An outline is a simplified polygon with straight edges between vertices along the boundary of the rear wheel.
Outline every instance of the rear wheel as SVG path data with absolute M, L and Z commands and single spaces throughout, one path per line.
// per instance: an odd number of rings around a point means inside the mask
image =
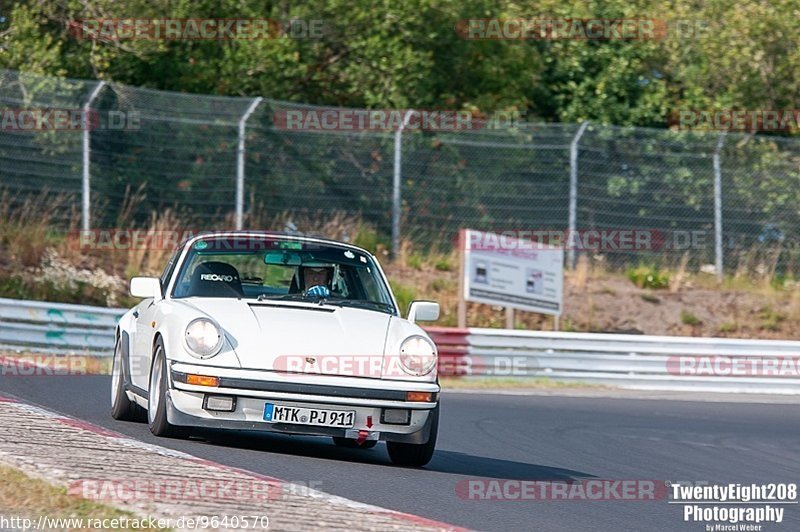
M 150 374 L 148 400 L 148 422 L 150 430 L 156 436 L 172 438 L 187 438 L 191 432 L 189 427 L 176 426 L 169 423 L 166 410 L 167 402 L 167 391 L 168 387 L 166 359 L 163 346 L 163 342 L 160 337 L 156 343 Z
M 117 339 L 115 347 L 113 362 L 111 388 L 111 414 L 114 419 L 128 421 L 143 421 L 145 417 L 144 409 L 134 402 L 129 399 L 124 388 L 126 368 L 122 358 L 121 339 Z
M 439 406 L 437 405 L 430 414 L 433 418 L 431 422 L 430 435 L 427 443 L 423 444 L 415 444 L 387 441 L 387 450 L 392 463 L 396 465 L 411 467 L 421 467 L 427 464 L 432 458 L 434 453 L 438 432 Z
M 373 448 L 377 445 L 378 441 L 376 440 L 365 440 L 360 446 L 355 439 L 342 437 L 332 437 L 333 440 L 336 446 L 341 447 L 348 448 L 352 448 L 369 449 Z

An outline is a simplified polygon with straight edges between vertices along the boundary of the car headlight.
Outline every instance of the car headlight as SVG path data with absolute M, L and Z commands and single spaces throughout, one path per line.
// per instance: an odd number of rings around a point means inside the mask
M 189 323 L 185 333 L 186 343 L 189 348 L 191 353 L 199 358 L 207 358 L 216 355 L 221 349 L 223 342 L 223 336 L 218 326 L 210 320 L 205 318 L 198 318 Z
M 412 375 L 420 376 L 429 374 L 434 368 L 436 364 L 436 350 L 434 345 L 428 340 L 421 336 L 411 336 L 404 341 L 401 345 L 399 358 L 400 364 L 404 371 Z

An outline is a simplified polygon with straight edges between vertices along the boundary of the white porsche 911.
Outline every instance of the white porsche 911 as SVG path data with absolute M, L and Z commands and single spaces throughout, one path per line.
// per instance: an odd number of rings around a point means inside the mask
M 112 417 L 132 420 L 146 416 L 151 430 L 157 436 L 186 437 L 192 427 L 270 431 L 289 434 L 331 436 L 336 445 L 369 449 L 383 439 L 393 464 L 421 467 L 430 461 L 436 444 L 439 410 L 436 346 L 415 321 L 438 320 L 439 304 L 425 301 L 411 302 L 406 319 L 402 317 L 384 274 L 375 257 L 366 250 L 341 242 L 273 233 L 249 231 L 198 235 L 178 247 L 160 278 L 136 277 L 131 280 L 131 295 L 145 299 L 122 317 L 118 325 L 112 382 Z

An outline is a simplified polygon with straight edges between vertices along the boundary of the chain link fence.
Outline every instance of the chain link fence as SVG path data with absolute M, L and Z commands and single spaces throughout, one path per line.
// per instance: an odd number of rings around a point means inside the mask
M 152 212 L 173 209 L 191 228 L 256 227 L 287 212 L 319 217 L 334 212 L 355 214 L 376 229 L 380 239 L 390 246 L 403 239 L 419 249 L 450 246 L 459 228 L 498 231 L 566 231 L 571 234 L 633 230 L 659 235 L 659 245 L 638 247 L 570 245 L 570 260 L 583 253 L 619 265 L 683 261 L 689 268 L 739 269 L 768 268 L 795 274 L 800 211 L 800 139 L 765 135 L 663 130 L 583 124 L 489 123 L 459 131 L 294 130 L 281 126 L 287 112 L 320 112 L 331 109 L 264 99 L 196 95 L 0 70 L 0 101 L 4 122 L 0 127 L 0 187 L 6 191 L 6 201 L 19 204 L 32 194 L 54 197 L 53 219 L 63 227 L 116 228 L 121 212 L 145 226 Z M 92 127 L 27 129 L 7 121 L 25 109 L 88 109 Z

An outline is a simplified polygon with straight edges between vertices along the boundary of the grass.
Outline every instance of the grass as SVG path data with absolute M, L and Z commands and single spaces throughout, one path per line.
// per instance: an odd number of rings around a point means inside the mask
M 72 202 L 72 197 L 68 195 L 55 196 L 44 190 L 40 194 L 23 197 L 14 195 L 7 191 L 0 191 L 0 248 L 3 252 L 0 262 L 0 266 L 6 263 L 20 267 L 34 267 L 38 265 L 46 250 L 64 239 L 59 231 L 55 230 L 56 222 L 53 214 Z
M 366 225 L 359 223 L 358 227 L 352 240 L 353 244 L 368 250 L 369 251 L 374 254 L 378 254 L 382 250 L 388 249 L 389 245 L 388 242 L 382 241 L 379 237 L 378 233 Z
M 414 287 L 398 282 L 394 282 L 390 281 L 391 287 L 397 301 L 401 313 L 405 315 L 410 304 L 414 299 L 420 299 L 416 296 L 416 292 Z
M 29 477 L 17 469 L 5 466 L 0 466 L 0 477 L 4 478 L 0 485 L 0 507 L 7 519 L 12 516 L 32 519 L 35 523 L 41 515 L 51 518 L 70 518 L 98 520 L 123 518 L 134 519 L 138 517 L 134 514 L 68 494 L 65 488 L 56 487 L 42 480 Z M 142 528 L 141 530 L 154 530 Z
M 412 268 L 418 270 L 422 270 L 423 268 L 424 258 L 421 254 L 417 253 L 413 253 L 408 257 L 407 261 L 407 265 Z
M 451 280 L 440 278 L 436 278 L 429 283 L 429 287 L 431 291 L 436 292 L 444 292 L 451 291 L 456 288 L 456 282 Z
M 454 262 L 455 262 L 451 256 L 442 255 L 434 260 L 434 268 L 439 271 L 448 272 L 454 270 Z
M 761 310 L 760 315 L 761 319 L 762 319 L 760 327 L 766 331 L 775 331 L 779 330 L 779 325 L 786 317 L 782 314 L 774 310 L 770 305 Z
M 702 323 L 700 319 L 695 315 L 691 312 L 686 310 L 682 310 L 680 316 L 681 322 L 685 325 L 693 326 L 697 326 Z

